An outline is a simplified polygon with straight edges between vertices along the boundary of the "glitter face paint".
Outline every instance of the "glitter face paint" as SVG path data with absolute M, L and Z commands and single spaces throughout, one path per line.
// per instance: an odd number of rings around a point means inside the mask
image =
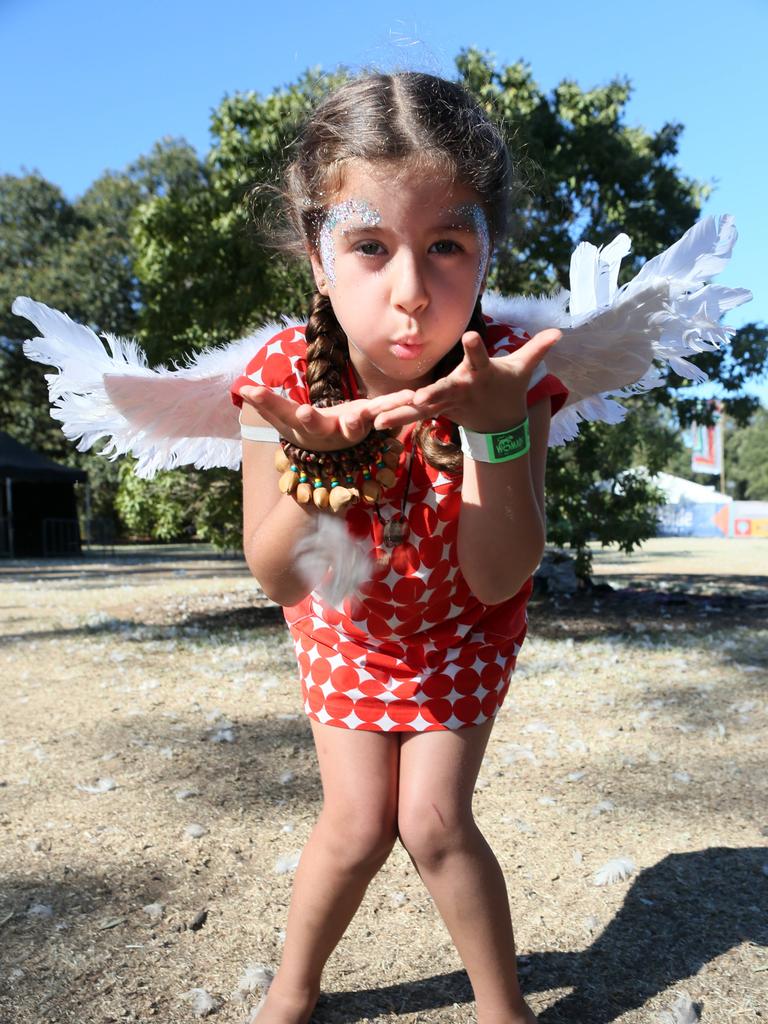
M 485 212 L 479 203 L 464 203 L 457 206 L 441 211 L 448 215 L 467 220 L 472 226 L 478 237 L 480 244 L 480 256 L 475 285 L 477 291 L 479 291 L 487 266 L 490 253 L 490 233 Z
M 373 227 L 381 222 L 381 213 L 364 200 L 348 199 L 329 208 L 318 235 L 318 246 L 321 262 L 330 284 L 335 287 L 335 268 L 336 252 L 333 234 L 335 228 L 357 216 L 366 227 Z

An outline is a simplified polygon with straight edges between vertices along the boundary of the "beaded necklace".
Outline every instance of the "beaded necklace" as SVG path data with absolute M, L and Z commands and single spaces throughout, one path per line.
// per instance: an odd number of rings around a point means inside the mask
M 383 542 L 385 547 L 390 550 L 407 540 L 410 533 L 410 528 L 405 513 L 410 487 L 414 450 L 414 444 L 413 431 L 410 433 L 410 449 L 407 459 L 407 474 L 403 492 L 401 509 L 386 522 L 382 517 L 379 501 L 374 502 L 379 523 L 383 525 Z M 350 361 L 347 365 L 349 388 L 353 399 L 359 398 L 359 392 Z

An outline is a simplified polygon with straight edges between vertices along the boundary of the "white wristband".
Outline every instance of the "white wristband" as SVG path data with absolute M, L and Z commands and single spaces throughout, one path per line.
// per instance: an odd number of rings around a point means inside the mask
M 242 439 L 247 440 L 267 442 L 279 443 L 279 433 L 274 427 L 264 427 L 248 424 L 243 424 L 240 419 L 240 431 Z

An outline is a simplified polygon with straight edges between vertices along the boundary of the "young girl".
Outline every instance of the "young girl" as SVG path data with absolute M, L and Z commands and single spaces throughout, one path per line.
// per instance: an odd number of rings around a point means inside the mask
M 270 598 L 282 605 L 295 642 L 304 702 L 316 745 L 324 796 L 323 809 L 298 865 L 281 965 L 258 1012 L 259 1024 L 300 1024 L 309 1020 L 320 990 L 323 967 L 397 839 L 402 843 L 435 901 L 465 966 L 475 994 L 479 1024 L 532 1024 L 536 1019 L 519 991 L 508 897 L 501 868 L 472 816 L 472 793 L 496 713 L 503 702 L 527 626 L 526 606 L 545 541 L 544 478 L 550 416 L 564 403 L 568 389 L 544 369 L 543 358 L 561 332 L 548 329 L 533 337 L 482 315 L 481 299 L 494 246 L 503 237 L 513 185 L 510 159 L 500 134 L 459 86 L 422 73 L 364 76 L 341 87 L 321 104 L 304 128 L 286 178 L 287 212 L 311 264 L 317 289 L 306 325 L 286 327 L 259 350 L 232 388 L 243 431 L 244 548 L 250 569 Z M 377 559 L 361 598 L 334 608 L 306 583 L 296 564 L 296 545 L 315 530 L 320 515 L 343 520 L 352 538 L 366 538 Z

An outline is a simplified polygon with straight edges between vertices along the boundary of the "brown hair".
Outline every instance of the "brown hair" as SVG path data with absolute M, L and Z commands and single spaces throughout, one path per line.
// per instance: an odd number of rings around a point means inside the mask
M 294 235 L 294 250 L 305 255 L 307 243 L 314 248 L 326 210 L 325 198 L 341 188 L 345 162 L 352 160 L 383 163 L 402 162 L 407 169 L 428 168 L 474 189 L 485 211 L 493 245 L 505 235 L 513 180 L 510 156 L 501 134 L 461 85 L 421 72 L 404 72 L 393 74 L 370 74 L 348 81 L 329 95 L 307 120 L 295 143 L 296 155 L 286 170 L 283 198 Z M 313 298 L 306 330 L 308 395 L 312 404 L 332 404 L 342 399 L 341 376 L 349 356 L 347 338 L 335 316 L 330 300 L 318 292 Z M 414 437 L 430 465 L 456 473 L 462 468 L 462 459 L 456 427 L 449 442 L 440 442 L 426 421 L 419 425 Z M 458 366 L 464 354 L 459 340 L 434 369 L 439 378 Z M 486 335 L 479 297 L 466 329 Z

